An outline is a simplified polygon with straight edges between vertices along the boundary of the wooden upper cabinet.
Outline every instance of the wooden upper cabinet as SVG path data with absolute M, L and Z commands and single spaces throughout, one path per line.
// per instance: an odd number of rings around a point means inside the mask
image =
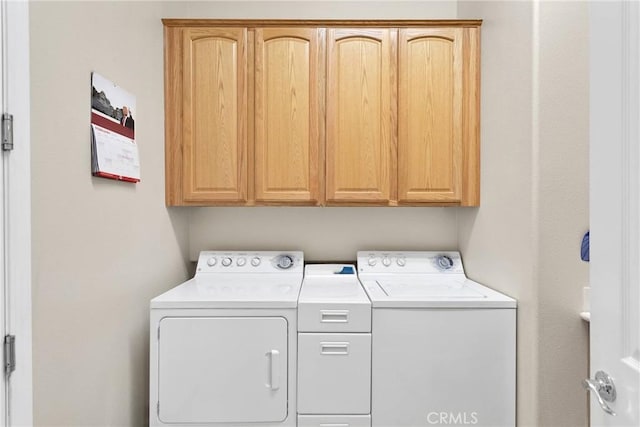
M 460 202 L 461 197 L 462 123 L 462 99 L 463 95 L 462 68 L 462 28 L 445 29 L 401 29 L 399 36 L 399 104 L 398 124 L 399 202 L 421 202 L 425 201 L 448 202 Z
M 255 30 L 255 86 L 254 90 L 255 162 L 255 202 L 297 202 L 309 204 L 318 204 L 322 201 L 321 180 L 323 162 L 324 108 L 324 30 L 312 28 L 269 28 Z
M 183 28 L 182 33 L 182 68 L 181 72 L 182 94 L 182 121 L 181 125 L 182 157 L 181 167 L 182 179 L 182 201 L 205 203 L 218 201 L 243 204 L 247 199 L 247 30 L 243 28 Z
M 395 196 L 395 143 L 396 85 L 395 78 L 397 30 L 384 28 L 378 29 L 337 29 L 328 29 L 327 38 L 327 72 L 326 197 L 328 202 L 388 204 Z
M 320 21 L 268 20 L 163 20 L 165 27 L 165 125 L 166 201 L 168 205 L 378 205 L 382 206 L 413 205 L 478 206 L 480 182 L 480 68 L 480 21 Z
M 423 28 L 419 29 L 401 29 L 399 33 L 399 46 L 398 181 L 398 199 L 400 204 L 409 204 L 425 202 L 470 205 L 478 205 L 479 170 L 477 163 L 478 133 L 477 113 L 478 91 L 475 70 L 477 57 L 472 45 L 477 42 L 477 34 L 465 28 Z

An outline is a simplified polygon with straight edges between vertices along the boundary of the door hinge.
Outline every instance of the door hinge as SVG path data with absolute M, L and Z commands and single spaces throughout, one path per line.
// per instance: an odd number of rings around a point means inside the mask
M 5 375 L 9 376 L 15 370 L 16 366 L 15 351 L 15 335 L 6 335 L 4 338 L 4 357 L 5 371 Z
M 7 113 L 3 113 L 2 116 L 2 151 L 9 151 L 13 150 L 14 146 L 13 129 L 13 115 Z

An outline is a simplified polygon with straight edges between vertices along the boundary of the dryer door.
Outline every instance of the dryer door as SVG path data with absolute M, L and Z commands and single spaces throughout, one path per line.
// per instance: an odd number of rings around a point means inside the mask
M 159 358 L 159 419 L 165 423 L 225 423 L 278 422 L 287 418 L 287 320 L 281 317 L 170 317 L 160 320 Z

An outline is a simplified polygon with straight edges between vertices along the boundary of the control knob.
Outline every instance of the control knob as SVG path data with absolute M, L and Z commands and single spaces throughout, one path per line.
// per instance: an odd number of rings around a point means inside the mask
M 451 269 L 452 268 L 454 263 L 451 257 L 447 255 L 439 255 L 436 259 L 436 266 L 442 271 Z
M 388 256 L 384 256 L 382 260 L 382 264 L 386 267 L 390 266 L 391 262 L 391 260 Z
M 404 267 L 406 264 L 406 259 L 403 257 L 398 257 L 396 261 L 397 265 L 401 267 Z
M 281 269 L 288 269 L 292 267 L 294 262 L 292 257 L 289 255 L 282 255 L 276 259 L 276 266 Z
M 253 257 L 251 261 L 251 265 L 255 267 L 259 266 L 261 263 L 261 259 L 258 257 Z
M 368 260 L 368 265 L 373 267 L 374 266 L 376 265 L 377 261 L 375 257 L 374 256 L 370 256 Z
M 217 261 L 215 257 L 209 257 L 211 258 L 207 259 L 207 265 L 211 267 L 212 267 L 216 265 Z
M 246 259 L 242 257 L 236 260 L 236 264 L 241 267 L 245 265 L 246 263 Z
M 224 257 L 221 262 L 224 267 L 227 267 L 231 265 L 232 264 L 232 260 L 231 257 Z

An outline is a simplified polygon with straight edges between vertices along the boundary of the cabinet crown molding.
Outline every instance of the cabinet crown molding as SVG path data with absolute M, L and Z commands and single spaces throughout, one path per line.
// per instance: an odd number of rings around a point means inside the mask
M 428 26 L 429 27 L 454 27 L 469 28 L 482 26 L 482 19 L 468 20 L 448 20 L 444 19 L 440 20 L 307 20 L 285 19 L 181 19 L 165 18 L 161 20 L 166 27 L 235 27 L 239 26 L 252 28 L 253 27 L 345 27 L 353 28 L 364 27 L 386 27 L 403 28 Z

